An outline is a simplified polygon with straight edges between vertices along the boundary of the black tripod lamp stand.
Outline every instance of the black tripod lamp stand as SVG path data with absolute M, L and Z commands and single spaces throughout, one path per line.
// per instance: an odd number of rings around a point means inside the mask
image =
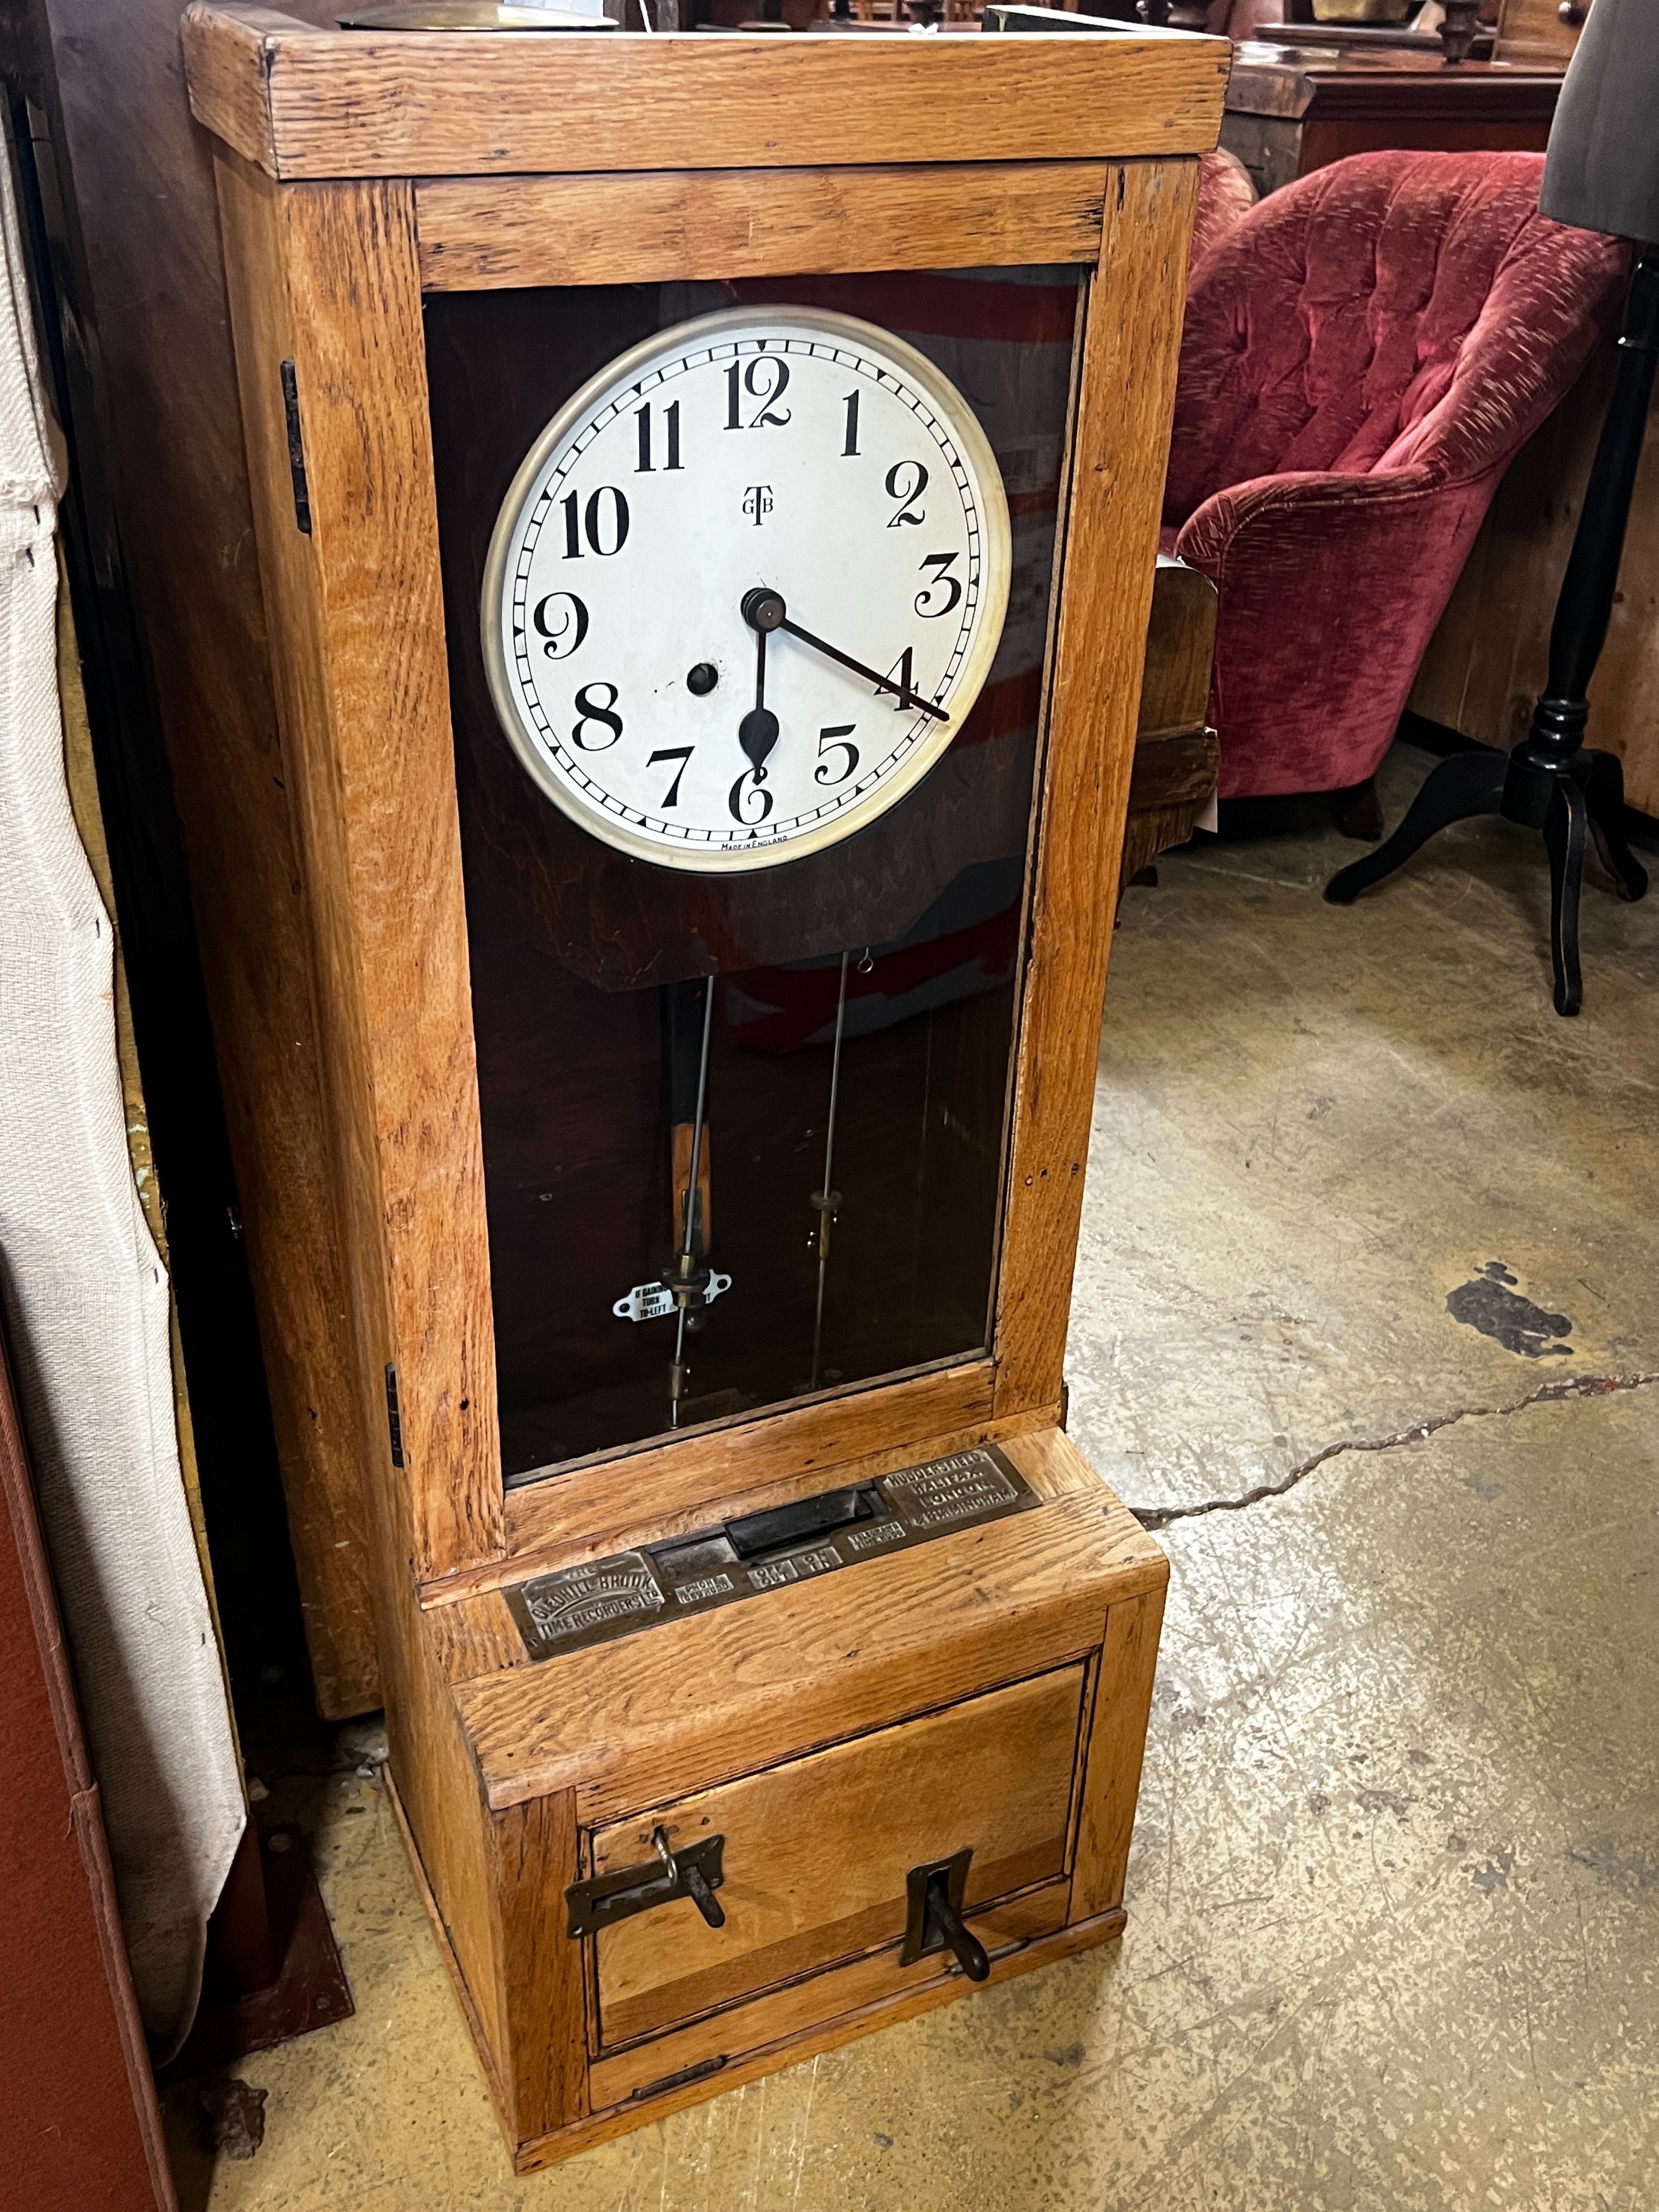
M 1659 245 L 1638 244 L 1620 343 L 1615 388 L 1597 447 L 1552 629 L 1547 682 L 1526 737 L 1507 755 L 1486 748 L 1450 757 L 1431 774 L 1395 834 L 1375 852 L 1338 872 L 1326 887 L 1326 900 L 1345 905 L 1399 866 L 1436 832 L 1461 819 L 1495 813 L 1541 832 L 1550 863 L 1554 1006 L 1560 1015 L 1577 1015 L 1583 1001 L 1577 917 L 1588 830 L 1623 899 L 1640 899 L 1649 882 L 1625 839 L 1622 766 L 1617 755 L 1584 748 L 1588 688 L 1607 634 L 1659 356 Z M 1659 101 L 1659 7 L 1651 0 L 1596 0 L 1567 73 L 1551 134 L 1540 210 L 1550 217 L 1578 227 L 1640 240 L 1659 239 L 1659 137 L 1651 120 Z

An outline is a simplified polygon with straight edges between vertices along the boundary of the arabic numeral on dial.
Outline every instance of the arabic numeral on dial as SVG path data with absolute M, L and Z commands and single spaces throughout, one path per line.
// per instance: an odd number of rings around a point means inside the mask
M 565 523 L 565 559 L 582 558 L 584 536 L 586 547 L 597 555 L 606 558 L 620 551 L 629 534 L 629 515 L 627 499 L 618 488 L 607 485 L 592 493 L 582 510 L 578 492 L 571 491 L 560 503 Z M 614 542 L 604 542 L 608 534 Z
M 886 472 L 885 487 L 888 496 L 898 503 L 898 511 L 889 520 L 887 526 L 891 528 L 905 525 L 921 525 L 925 520 L 924 512 L 911 504 L 920 500 L 929 481 L 929 471 L 921 461 L 908 460 L 896 463 Z
M 569 658 L 580 648 L 588 632 L 590 617 L 584 602 L 573 593 L 561 592 L 544 596 L 533 609 L 532 618 L 534 628 L 545 641 L 542 649 L 550 660 Z
M 666 456 L 661 466 L 665 473 L 682 470 L 680 447 L 680 401 L 675 400 L 665 408 L 663 416 Z M 635 416 L 638 436 L 638 459 L 635 473 L 655 473 L 653 457 L 653 409 L 649 402 L 638 410 Z
M 963 597 L 963 582 L 951 572 L 955 562 L 962 556 L 957 551 L 925 556 L 920 566 L 922 572 L 933 571 L 927 584 L 914 600 L 916 614 L 928 619 L 936 619 L 952 612 Z M 932 604 L 939 596 L 940 586 L 948 586 L 948 596 L 939 605 Z
M 744 364 L 734 361 L 726 371 L 728 387 L 728 410 L 726 426 L 728 430 L 786 426 L 791 420 L 790 410 L 776 410 L 791 379 L 788 364 L 777 356 L 760 355 Z M 760 404 L 757 410 L 746 422 L 743 418 L 744 395 Z
M 859 453 L 858 436 L 860 393 L 856 390 L 844 396 L 842 403 L 846 410 L 845 438 L 842 453 L 842 457 L 857 457 Z
M 617 686 L 605 681 L 586 684 L 576 691 L 574 702 L 580 718 L 571 731 L 571 740 L 579 749 L 587 752 L 606 750 L 617 742 L 623 732 L 623 718 L 615 711 L 619 696 Z M 594 737 L 584 734 L 591 725 L 608 730 L 608 736 Z
M 647 765 L 653 765 L 664 762 L 677 762 L 680 764 L 670 784 L 662 803 L 665 808 L 678 807 L 679 790 L 689 763 L 695 749 L 689 746 L 653 750 L 647 757 Z
M 755 769 L 745 771 L 737 778 L 731 789 L 728 803 L 732 819 L 741 826 L 750 827 L 766 821 L 773 809 L 773 793 L 764 786 L 763 769 Z M 750 802 L 758 801 L 757 811 Z
M 860 756 L 857 747 L 849 742 L 856 725 L 826 726 L 820 731 L 818 739 L 819 761 L 814 769 L 814 779 L 821 787 L 845 782 L 857 769 Z M 836 753 L 846 755 L 845 766 L 832 772 L 829 756 Z
M 882 690 L 896 693 L 895 711 L 908 711 L 915 703 L 913 663 L 913 647 L 907 647 L 888 672 Z

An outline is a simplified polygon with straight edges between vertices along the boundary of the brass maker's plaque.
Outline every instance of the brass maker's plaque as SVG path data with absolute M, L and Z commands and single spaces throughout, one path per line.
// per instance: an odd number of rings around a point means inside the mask
M 663 1607 L 665 1596 L 649 1561 L 636 1551 L 538 1577 L 512 1595 L 521 1601 L 514 1609 L 526 1630 L 552 1644 L 563 1644 L 634 1622 Z
M 999 1448 L 986 1444 L 703 1531 L 532 1578 L 503 1592 L 532 1661 L 537 1661 L 802 1582 L 1034 1506 L 1041 1502 Z

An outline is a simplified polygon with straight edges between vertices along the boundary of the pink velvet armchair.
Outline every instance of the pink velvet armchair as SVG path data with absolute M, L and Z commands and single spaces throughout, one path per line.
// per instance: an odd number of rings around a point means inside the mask
M 1164 548 L 1212 576 L 1220 598 L 1210 717 L 1221 735 L 1220 797 L 1351 791 L 1366 785 L 1389 744 L 1423 653 L 1508 462 L 1571 386 L 1622 295 L 1626 249 L 1608 238 L 1556 225 L 1536 213 L 1541 155 L 1380 152 L 1323 167 L 1262 201 L 1221 238 L 1194 268 L 1186 322 L 1164 511 Z

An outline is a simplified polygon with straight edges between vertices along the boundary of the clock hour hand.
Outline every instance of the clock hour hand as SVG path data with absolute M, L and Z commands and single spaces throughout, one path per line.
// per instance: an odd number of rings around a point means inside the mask
M 787 617 L 786 603 L 778 592 L 758 588 L 745 594 L 742 605 L 743 616 L 761 637 L 763 653 L 765 636 L 769 630 L 781 629 L 831 659 L 871 682 L 878 690 L 895 693 L 902 709 L 916 708 L 946 724 L 951 720 L 947 712 L 911 689 L 907 675 L 896 683 L 797 624 Z
M 757 623 L 757 664 L 755 708 L 743 716 L 738 726 L 739 742 L 752 767 L 757 787 L 766 782 L 765 763 L 781 733 L 777 719 L 764 704 L 768 625 Z

